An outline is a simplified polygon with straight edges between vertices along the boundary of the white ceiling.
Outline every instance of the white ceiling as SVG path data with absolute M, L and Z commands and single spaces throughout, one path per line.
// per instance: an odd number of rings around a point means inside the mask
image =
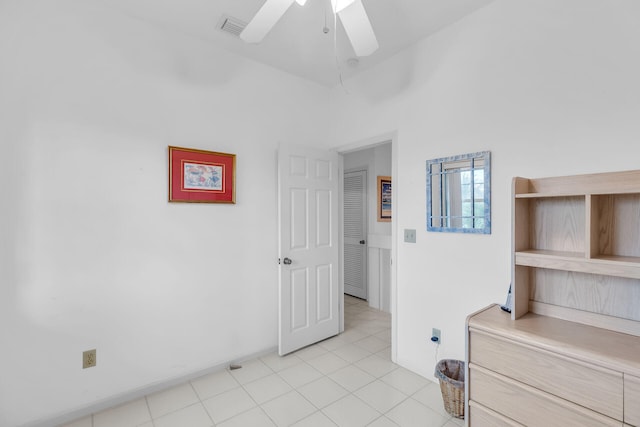
M 263 4 L 265 0 L 98 0 L 106 7 L 118 9 L 138 18 L 202 38 L 235 53 L 327 86 L 332 86 L 354 74 L 378 63 L 417 41 L 432 34 L 493 1 L 489 0 L 362 0 L 381 47 L 372 56 L 359 58 L 359 63 L 355 68 L 346 61 L 355 55 L 339 22 L 338 31 L 334 32 L 334 18 L 331 12 L 331 0 L 309 0 L 303 8 L 295 2 L 260 44 L 246 44 L 238 38 L 218 29 L 223 17 L 227 15 L 248 23 Z M 324 35 L 325 18 L 330 31 Z

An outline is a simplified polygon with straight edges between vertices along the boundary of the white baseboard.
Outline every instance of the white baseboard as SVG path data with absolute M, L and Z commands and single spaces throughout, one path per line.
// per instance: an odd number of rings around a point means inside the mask
M 89 405 L 45 419 L 24 424 L 19 427 L 45 427 L 60 426 L 102 411 L 125 403 L 131 401 L 136 400 L 148 395 L 165 390 L 200 377 L 226 369 L 232 364 L 238 364 L 245 361 L 254 359 L 271 353 L 277 350 L 277 346 L 267 349 L 206 368 L 194 371 L 190 373 L 149 384 L 136 389 L 127 391 L 95 402 Z

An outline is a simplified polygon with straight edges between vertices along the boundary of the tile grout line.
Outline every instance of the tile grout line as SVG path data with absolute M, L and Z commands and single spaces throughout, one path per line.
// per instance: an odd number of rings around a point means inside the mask
M 333 425 L 334 420 L 324 412 L 326 408 L 350 395 L 379 414 L 372 422 L 386 417 L 389 412 L 410 398 L 421 406 L 433 411 L 433 409 L 412 397 L 428 386 L 424 385 L 410 395 L 381 379 L 400 368 L 385 355 L 389 345 L 379 349 L 374 345 L 368 348 L 358 343 L 366 341 L 388 343 L 389 328 L 380 326 L 391 319 L 376 310 L 370 309 L 366 303 L 360 300 L 345 302 L 345 313 L 349 319 L 350 326 L 344 332 L 326 340 L 335 339 L 334 343 L 326 347 L 319 343 L 313 344 L 307 348 L 316 347 L 321 353 L 309 358 L 296 356 L 297 361 L 290 366 L 277 370 L 259 357 L 251 359 L 266 367 L 268 373 L 245 383 L 240 382 L 229 370 L 225 370 L 235 383 L 244 393 L 248 395 L 255 406 L 238 413 L 221 422 L 226 422 L 234 418 L 257 408 L 276 426 L 276 421 L 264 410 L 263 405 L 294 391 L 308 403 L 314 411 L 294 422 L 297 423 L 318 413 L 329 419 Z M 361 398 L 355 393 L 377 381 L 401 393 L 403 399 L 383 412 Z M 333 382 L 346 391 L 346 395 L 320 408 L 298 390 L 303 387 L 325 378 Z M 248 390 L 248 385 L 275 374 L 274 375 L 291 389 L 260 404 Z M 344 387 L 330 376 L 346 368 L 354 368 L 372 378 L 353 390 Z M 287 369 L 303 365 L 320 374 L 320 376 L 302 384 L 295 386 L 280 374 Z M 361 368 L 359 364 L 365 359 L 392 364 L 392 369 L 387 372 L 385 368 L 373 373 Z M 329 363 L 330 370 L 315 368 L 313 361 L 329 355 L 346 364 L 336 369 Z M 192 405 L 187 405 L 185 408 L 199 404 L 203 407 L 209 420 L 216 426 L 214 419 L 205 406 L 205 401 L 195 388 L 192 380 L 188 380 L 189 386 L 197 399 Z M 151 425 L 157 425 L 150 408 L 149 395 L 145 395 L 145 402 Z M 344 350 L 343 356 L 336 352 L 350 345 L 359 351 L 355 351 L 355 360 L 351 361 L 353 350 Z M 355 330 L 356 339 L 348 338 L 344 339 L 342 335 Z M 95 414 L 91 414 L 90 423 L 91 427 L 95 427 Z M 226 390 L 218 393 L 206 399 L 211 399 L 230 391 Z M 165 416 L 177 412 L 183 408 L 161 415 Z M 448 423 L 452 418 L 448 418 L 443 425 Z
M 213 427 L 215 427 L 216 424 L 203 402 L 202 399 L 196 389 L 191 380 L 188 383 L 196 396 L 198 400 L 198 401 L 207 415 L 207 417 L 211 420 L 212 426 Z
M 238 381 L 243 390 L 252 400 L 256 405 L 256 407 L 260 409 L 275 426 L 278 427 L 275 421 L 262 407 L 249 392 L 245 387 L 245 385 L 257 381 L 261 380 L 261 379 L 273 374 L 276 373 L 269 365 L 265 363 L 259 358 L 256 360 L 258 360 L 268 368 L 272 373 L 256 379 L 253 381 L 243 384 Z M 233 417 L 229 418 L 229 420 L 239 415 L 247 412 L 254 409 L 255 407 L 247 410 L 238 414 Z
M 149 416 L 150 421 L 152 425 L 152 427 L 155 427 L 154 418 L 151 412 L 149 403 L 148 399 L 148 395 L 145 395 L 144 397 L 145 403 Z

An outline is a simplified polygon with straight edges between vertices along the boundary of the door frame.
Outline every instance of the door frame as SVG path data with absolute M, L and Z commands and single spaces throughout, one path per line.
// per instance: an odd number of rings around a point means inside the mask
M 397 214 L 399 210 L 397 194 L 397 191 L 392 191 L 392 202 L 393 210 L 391 227 L 392 231 L 391 239 L 392 243 L 391 254 L 391 293 L 390 297 L 391 317 L 391 357 L 393 362 L 397 364 L 397 330 L 398 326 L 397 299 L 397 243 L 398 227 Z M 395 187 L 397 182 L 398 160 L 398 154 L 397 131 L 393 131 L 366 139 L 335 147 L 335 149 L 341 156 L 348 153 L 362 150 L 389 143 L 391 143 L 392 149 L 392 169 L 391 178 Z M 339 192 L 340 214 L 340 281 L 339 285 L 340 299 L 340 333 L 344 332 L 344 214 L 343 210 L 344 202 L 344 170 L 340 174 Z

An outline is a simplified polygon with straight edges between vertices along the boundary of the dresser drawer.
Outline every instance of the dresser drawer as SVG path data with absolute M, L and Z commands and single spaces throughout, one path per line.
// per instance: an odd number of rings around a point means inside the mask
M 552 426 L 571 427 L 585 427 L 622 426 L 622 421 L 618 421 L 603 415 L 544 392 L 509 378 L 500 375 L 471 363 L 470 366 L 469 399 L 476 402 L 515 421 L 530 427 L 548 427 Z
M 577 362 L 538 348 L 520 344 L 478 331 L 472 331 L 470 335 L 470 362 L 478 365 L 544 391 L 621 421 L 623 417 L 623 382 L 622 373 L 591 365 Z
M 624 419 L 625 423 L 634 426 L 640 426 L 640 378 L 628 375 L 624 375 L 624 404 L 625 402 Z
M 469 427 L 524 427 L 524 426 L 497 413 L 472 400 L 469 404 Z

